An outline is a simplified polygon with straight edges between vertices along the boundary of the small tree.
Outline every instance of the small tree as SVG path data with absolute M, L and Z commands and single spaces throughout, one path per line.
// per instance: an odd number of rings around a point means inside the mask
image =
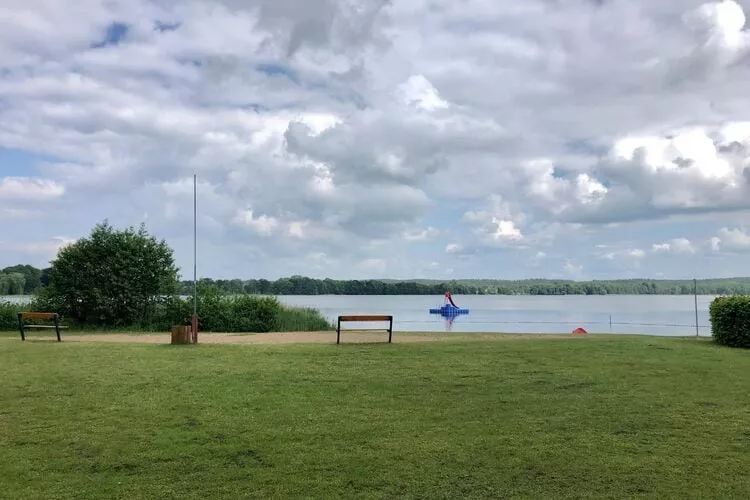
M 178 271 L 174 264 L 173 251 L 164 241 L 158 241 L 147 233 L 143 223 L 138 230 L 131 228 L 120 231 L 116 230 L 105 221 L 93 229 L 89 238 L 81 239 L 61 249 L 52 264 L 51 279 L 44 299 L 58 308 L 61 313 L 78 323 L 113 326 L 131 326 L 141 324 L 153 315 L 156 304 L 162 297 L 176 294 L 178 287 Z

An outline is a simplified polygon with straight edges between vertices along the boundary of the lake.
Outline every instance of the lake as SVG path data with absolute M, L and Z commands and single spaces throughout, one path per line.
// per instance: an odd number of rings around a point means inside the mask
M 558 296 L 523 296 L 457 295 L 453 297 L 458 306 L 470 309 L 469 314 L 456 317 L 452 321 L 437 315 L 430 315 L 427 309 L 442 306 L 443 296 L 362 296 L 318 295 L 314 296 L 278 296 L 280 302 L 292 306 L 311 307 L 317 309 L 333 323 L 339 314 L 381 314 L 394 315 L 394 331 L 428 331 L 532 333 L 568 333 L 579 326 L 591 333 L 622 333 L 672 336 L 695 335 L 695 309 L 693 296 L 630 295 L 584 296 L 580 295 Z M 708 308 L 714 296 L 698 295 L 698 323 L 700 336 L 711 336 Z M 27 299 L 11 296 L 12 301 L 22 301 Z M 360 327 L 357 323 L 348 327 Z

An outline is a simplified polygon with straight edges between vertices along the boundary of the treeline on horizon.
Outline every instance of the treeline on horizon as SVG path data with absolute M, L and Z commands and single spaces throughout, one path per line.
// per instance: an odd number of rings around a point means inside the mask
M 225 293 L 234 294 L 301 295 L 441 295 L 446 291 L 459 295 L 686 295 L 693 294 L 695 286 L 693 280 L 667 280 L 633 279 L 583 281 L 538 279 L 516 280 L 453 280 L 449 281 L 429 280 L 348 280 L 317 279 L 300 276 L 294 276 L 271 281 L 263 279 L 241 280 L 223 280 L 201 279 L 201 283 L 214 286 Z M 744 278 L 725 278 L 697 280 L 697 293 L 703 295 L 727 295 L 750 294 L 750 277 Z M 192 295 L 193 281 L 181 281 L 181 294 Z
M 200 279 L 201 284 L 214 286 L 220 291 L 230 294 L 296 295 L 441 295 L 446 291 L 459 295 L 687 295 L 695 293 L 693 280 L 630 279 L 582 281 L 542 279 L 510 280 L 484 279 L 464 279 L 444 281 L 433 280 L 341 280 L 308 278 L 303 276 L 293 276 L 273 280 L 259 279 L 243 280 L 239 279 L 227 280 Z M 51 278 L 51 269 L 38 269 L 29 265 L 17 265 L 0 270 L 0 295 L 29 295 L 47 286 Z M 697 293 L 703 295 L 725 295 L 750 294 L 750 277 L 736 277 L 697 280 Z M 180 294 L 191 295 L 193 291 L 193 282 L 185 280 L 180 282 Z
M 51 269 L 38 269 L 29 265 L 17 265 L 0 269 L 0 296 L 5 295 L 29 295 L 48 285 L 51 275 Z

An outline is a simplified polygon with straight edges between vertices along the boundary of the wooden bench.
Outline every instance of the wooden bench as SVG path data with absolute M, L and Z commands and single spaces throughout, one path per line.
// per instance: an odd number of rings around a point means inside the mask
M 346 315 L 344 316 L 338 316 L 337 335 L 337 344 L 341 343 L 340 342 L 341 326 L 342 322 L 389 322 L 389 326 L 387 330 L 389 335 L 388 338 L 388 343 L 392 343 L 393 321 L 393 315 Z
M 59 320 L 59 315 L 56 313 L 30 312 L 18 312 L 19 328 L 22 341 L 25 341 L 25 333 L 27 329 L 53 329 L 54 327 L 56 333 L 58 342 L 62 341 L 60 331 L 66 328 L 65 326 L 61 326 Z M 30 319 L 50 320 L 54 321 L 54 325 L 25 324 L 25 320 Z

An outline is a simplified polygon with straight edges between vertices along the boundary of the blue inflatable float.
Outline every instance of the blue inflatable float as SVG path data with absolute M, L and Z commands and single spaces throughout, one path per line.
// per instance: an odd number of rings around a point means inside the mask
M 451 296 L 450 292 L 445 292 L 444 299 L 445 297 L 445 303 L 442 307 L 438 308 L 433 308 L 429 309 L 429 314 L 439 314 L 445 317 L 451 317 L 455 316 L 469 313 L 469 309 L 461 308 L 456 305 L 453 300 Z
M 445 316 L 450 316 L 464 314 L 468 314 L 470 310 L 451 306 L 453 305 L 445 305 L 439 308 L 433 308 L 429 309 L 429 314 L 439 314 Z

